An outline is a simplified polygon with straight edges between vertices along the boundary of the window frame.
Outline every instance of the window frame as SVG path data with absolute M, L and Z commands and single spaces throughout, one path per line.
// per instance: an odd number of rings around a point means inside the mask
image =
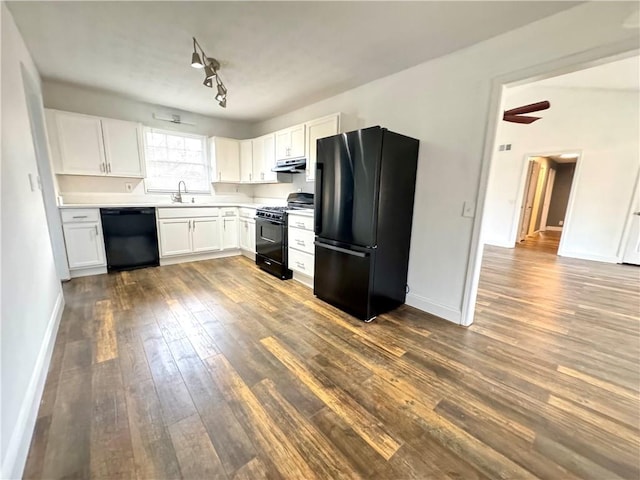
M 212 180 L 211 176 L 212 168 L 208 145 L 208 136 L 190 133 L 173 130 L 161 129 L 147 126 L 143 126 L 143 144 L 145 168 L 146 172 L 144 182 L 145 193 L 152 194 L 173 193 L 177 193 L 177 182 L 181 181 L 177 178 L 176 188 L 172 189 L 159 189 L 149 188 L 147 182 L 148 178 L 149 166 L 147 156 L 147 148 L 151 147 L 147 144 L 147 133 L 157 133 L 167 135 L 174 135 L 186 138 L 197 139 L 201 141 L 203 145 L 204 161 L 206 172 L 206 176 L 207 190 L 188 190 L 187 193 L 191 195 L 212 195 Z

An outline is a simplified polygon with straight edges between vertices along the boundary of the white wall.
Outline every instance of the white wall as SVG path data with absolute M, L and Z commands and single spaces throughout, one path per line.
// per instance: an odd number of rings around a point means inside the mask
M 354 120 L 358 127 L 378 124 L 395 131 L 417 138 L 421 140 L 408 282 L 411 289 L 407 303 L 455 322 L 460 322 L 464 288 L 472 234 L 472 219 L 461 216 L 464 201 L 475 201 L 477 196 L 490 93 L 491 80 L 496 77 L 608 44 L 638 36 L 637 30 L 622 29 L 622 22 L 635 9 L 632 3 L 593 3 L 582 5 L 444 57 L 428 62 L 256 125 L 254 134 L 264 133 L 335 112 L 341 112 Z M 567 27 L 571 27 L 571 35 L 566 35 Z
M 559 254 L 565 256 L 614 262 L 618 260 L 618 252 L 626 223 L 636 177 L 640 168 L 639 119 L 639 94 L 632 91 L 538 87 L 534 85 L 507 90 L 505 101 L 508 108 L 544 100 L 551 101 L 551 109 L 540 113 L 542 119 L 530 125 L 524 125 L 502 122 L 498 128 L 497 144 L 512 143 L 512 151 L 495 152 L 489 182 L 489 188 L 485 213 L 484 238 L 487 244 L 514 247 L 526 172 L 526 155 L 559 151 L 582 151 L 573 182 L 573 208 L 568 208 Z
M 43 85 L 44 105 L 48 108 L 138 122 L 151 127 L 210 136 L 219 136 L 242 139 L 251 137 L 252 124 L 205 116 L 142 102 L 108 92 L 49 80 L 44 80 Z M 143 180 L 82 176 L 58 176 L 58 186 L 65 203 L 82 203 L 154 201 L 167 201 L 168 195 L 146 195 Z M 223 185 L 213 185 L 213 197 L 198 196 L 195 201 L 207 201 L 212 199 L 224 201 L 248 201 L 253 195 L 252 187 Z M 195 123 L 195 126 L 183 124 L 178 125 L 154 119 L 153 114 L 169 117 L 173 114 L 179 114 L 183 121 Z M 124 187 L 126 182 L 133 184 L 133 189 L 129 194 Z
M 61 286 L 56 273 L 42 197 L 39 190 L 31 191 L 27 174 L 37 175 L 37 167 L 21 73 L 21 63 L 40 87 L 38 74 L 10 13 L 3 2 L 0 7 L 1 25 L 1 136 L 2 140 L 1 187 L 1 299 L 1 414 L 0 457 L 2 461 L 1 478 L 20 478 L 28 449 L 51 352 L 63 301 Z

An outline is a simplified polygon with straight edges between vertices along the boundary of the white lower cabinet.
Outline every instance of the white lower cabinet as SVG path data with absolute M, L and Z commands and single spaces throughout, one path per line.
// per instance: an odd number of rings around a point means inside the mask
M 238 229 L 237 208 L 183 207 L 185 208 L 164 208 L 158 209 L 158 227 L 160 250 L 160 257 L 168 257 L 181 255 L 198 254 L 238 248 Z
M 68 263 L 72 276 L 80 276 L 79 271 L 104 267 L 106 272 L 106 259 L 102 229 L 100 219 L 99 209 L 66 209 L 60 211 L 63 227 Z
M 315 238 L 313 216 L 295 214 L 290 212 L 288 216 L 288 268 L 294 272 L 294 278 L 309 286 L 313 284 L 315 253 L 315 247 L 314 242 Z M 301 273 L 301 276 L 296 275 Z
M 163 219 L 158 222 L 159 226 L 160 248 L 160 255 L 164 257 L 168 256 L 188 254 L 192 252 L 191 223 L 191 219 Z
M 199 218 L 192 220 L 192 244 L 193 252 L 203 252 L 219 250 L 220 248 L 220 218 Z
M 63 227 L 68 260 L 70 270 L 90 267 L 105 266 L 106 264 L 105 260 L 104 243 L 101 230 L 101 225 L 97 222 L 91 222 L 87 223 L 81 223 L 65 224 Z
M 241 249 L 251 253 L 255 253 L 255 221 L 245 218 L 239 218 L 239 244 Z

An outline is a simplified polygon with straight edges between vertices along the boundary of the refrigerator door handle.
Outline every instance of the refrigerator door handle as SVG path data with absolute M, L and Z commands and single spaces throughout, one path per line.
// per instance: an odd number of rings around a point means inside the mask
M 323 176 L 323 163 L 316 163 L 316 183 L 317 181 L 315 204 L 315 213 L 314 217 L 315 225 L 314 230 L 316 234 L 320 233 L 322 226 L 322 212 L 323 204 L 322 206 Z
M 323 243 L 316 241 L 315 244 L 318 247 L 336 251 L 350 255 L 359 257 L 364 258 L 370 255 L 368 254 L 370 253 L 351 250 Z

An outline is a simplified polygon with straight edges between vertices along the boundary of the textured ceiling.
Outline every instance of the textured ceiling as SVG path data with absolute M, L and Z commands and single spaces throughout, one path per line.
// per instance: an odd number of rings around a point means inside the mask
M 622 90 L 635 91 L 640 90 L 640 57 L 634 56 L 626 59 L 608 63 L 594 67 L 559 76 L 553 77 L 536 83 L 535 86 L 561 87 L 574 88 L 588 88 Z
M 574 6 L 578 2 L 394 2 L 93 2 L 53 2 L 8 2 L 9 7 L 43 77 L 108 90 L 144 101 L 218 117 L 257 121 L 288 111 L 470 45 Z M 222 62 L 221 77 L 229 89 L 228 109 L 221 109 L 213 99 L 213 92 L 202 85 L 202 71 L 191 68 L 192 36 L 196 36 L 207 53 Z

